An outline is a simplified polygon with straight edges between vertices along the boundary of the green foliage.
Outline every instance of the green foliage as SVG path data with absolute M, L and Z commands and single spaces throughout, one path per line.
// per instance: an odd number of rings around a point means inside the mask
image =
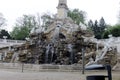
M 9 34 L 11 35 L 13 39 L 18 39 L 18 35 L 20 31 L 19 27 L 14 27 L 13 31 Z
M 0 37 L 2 40 L 4 35 L 5 37 L 6 35 L 7 39 L 11 39 L 10 34 L 9 35 L 8 31 L 4 30 L 1 30 L 0 33 Z
M 110 31 L 111 34 L 115 37 L 116 37 L 120 36 L 120 25 L 115 25 L 117 26 L 112 27 Z
M 25 40 L 25 38 L 29 36 L 29 29 L 26 27 L 14 27 L 14 28 L 10 35 L 11 35 L 13 39 L 20 40 Z
M 88 25 L 93 32 L 95 36 L 95 38 L 100 39 L 104 38 L 103 37 L 104 32 L 106 27 L 106 24 L 104 18 L 102 17 L 98 23 L 97 19 L 94 24 L 92 20 L 91 19 L 88 23 Z
M 108 38 L 108 35 L 112 34 L 112 36 L 117 37 L 119 37 L 120 35 L 120 25 L 116 25 L 114 26 L 113 26 L 108 29 L 104 32 L 103 38 Z
M 107 36 L 110 34 L 109 30 L 107 30 L 103 33 L 102 38 L 106 39 L 110 37 Z
M 74 10 L 69 10 L 68 13 L 68 17 L 71 17 L 74 22 L 79 25 L 80 23 L 80 22 L 84 24 L 85 24 L 86 12 L 84 11 L 79 11 L 79 9 L 72 9 Z
M 14 39 L 23 40 L 27 37 L 28 37 L 30 32 L 33 27 L 38 27 L 39 26 L 37 20 L 36 22 L 36 17 L 32 15 L 23 15 L 23 17 L 19 18 L 18 19 L 16 23 L 16 25 L 11 33 L 11 37 Z
M 32 28 L 36 28 L 41 26 L 40 24 L 40 20 L 41 20 L 43 24 L 42 23 L 42 28 L 43 27 L 46 29 L 48 29 L 48 27 L 52 22 L 53 24 L 54 16 L 55 18 L 54 14 L 52 17 L 50 14 L 46 14 L 46 13 L 41 16 L 42 17 L 36 16 L 38 17 L 31 15 L 24 15 L 21 17 L 17 19 L 19 20 L 17 20 L 15 25 L 13 31 L 10 33 L 12 38 L 15 39 L 23 40 L 24 39 L 29 36 L 29 34 Z M 75 21 L 75 23 L 79 25 L 80 22 L 83 23 L 85 22 L 85 15 L 86 15 L 84 11 L 80 11 L 77 9 L 72 10 L 74 11 L 70 10 L 72 11 L 69 10 L 68 15 L 70 17 Z

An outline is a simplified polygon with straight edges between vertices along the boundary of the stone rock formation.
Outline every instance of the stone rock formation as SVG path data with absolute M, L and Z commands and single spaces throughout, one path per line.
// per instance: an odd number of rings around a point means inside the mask
M 43 31 L 39 30 L 38 31 L 40 32 L 38 32 L 34 29 L 30 35 L 30 39 L 26 41 L 26 44 L 19 46 L 18 53 L 19 58 L 19 62 L 29 63 L 40 64 L 62 64 L 66 65 L 73 64 L 81 64 L 82 62 L 82 53 L 86 54 L 85 55 L 85 64 L 91 64 L 95 63 L 102 64 L 111 64 L 113 67 L 116 63 L 116 52 L 115 48 L 107 46 L 104 45 L 102 47 L 96 43 L 98 42 L 96 41 L 95 41 L 93 37 L 94 37 L 92 33 L 87 30 L 85 30 L 81 29 L 81 26 L 74 23 L 74 22 L 71 18 L 67 17 L 67 7 L 66 0 L 59 0 L 58 9 L 58 14 L 57 18 L 55 18 L 53 23 L 49 26 L 49 29 Z M 101 52 L 97 53 L 99 49 Z M 98 58 L 98 54 L 100 57 L 100 58 Z M 98 46 L 98 50 L 97 47 L 97 44 Z M 62 14 L 59 13 L 61 12 Z M 105 46 L 105 50 L 104 47 L 104 46 Z M 7 57 L 6 59 L 8 59 Z M 102 59 L 101 57 L 102 56 Z

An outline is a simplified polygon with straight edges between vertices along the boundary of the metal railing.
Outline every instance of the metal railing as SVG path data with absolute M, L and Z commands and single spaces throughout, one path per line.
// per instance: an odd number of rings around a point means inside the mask
M 4 39 L 0 39 L 0 43 L 25 43 L 25 41 L 21 40 L 16 40 Z

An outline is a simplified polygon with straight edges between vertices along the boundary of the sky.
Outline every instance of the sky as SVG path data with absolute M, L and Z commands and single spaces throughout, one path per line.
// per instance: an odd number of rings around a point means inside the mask
M 6 19 L 7 21 L 7 26 L 5 27 L 3 27 L 9 31 L 11 31 L 13 27 L 12 27 L 15 23 L 15 22 L 18 17 L 22 17 L 23 14 L 31 14 L 36 15 L 38 13 L 41 15 L 47 12 L 54 14 L 58 13 L 56 8 L 58 4 L 58 0 L 0 0 L 0 13 L 2 13 Z M 67 4 L 70 9 L 74 9 L 76 8 L 80 10 L 84 10 L 83 11 L 87 12 L 87 20 L 92 19 L 93 21 L 97 19 L 98 21 L 101 17 L 105 17 L 104 18 L 107 24 L 111 24 L 112 25 L 116 24 L 118 20 L 117 18 L 119 14 L 120 8 L 120 0 L 67 0 Z

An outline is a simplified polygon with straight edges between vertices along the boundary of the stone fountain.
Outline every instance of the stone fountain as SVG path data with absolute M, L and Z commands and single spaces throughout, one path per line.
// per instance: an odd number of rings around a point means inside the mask
M 11 59 L 10 61 L 15 62 L 13 58 L 15 58 L 15 54 L 18 54 L 18 61 L 20 62 L 36 64 L 54 64 L 63 65 L 78 64 L 82 64 L 82 49 L 84 49 L 85 59 L 85 64 L 88 65 L 95 63 L 100 64 L 110 64 L 114 66 L 116 63 L 116 48 L 111 46 L 105 45 L 98 44 L 98 40 L 95 39 L 93 34 L 87 30 L 83 30 L 81 25 L 77 25 L 70 17 L 67 17 L 67 13 L 68 9 L 67 4 L 67 0 L 59 0 L 59 3 L 57 8 L 58 12 L 56 18 L 55 18 L 53 23 L 49 25 L 47 30 L 42 30 L 38 28 L 39 29 L 33 29 L 30 34 L 30 39 L 27 40 L 25 44 L 17 47 L 17 53 L 12 52 L 11 55 L 7 55 L 6 60 L 7 61 L 9 61 L 8 58 L 12 58 Z

